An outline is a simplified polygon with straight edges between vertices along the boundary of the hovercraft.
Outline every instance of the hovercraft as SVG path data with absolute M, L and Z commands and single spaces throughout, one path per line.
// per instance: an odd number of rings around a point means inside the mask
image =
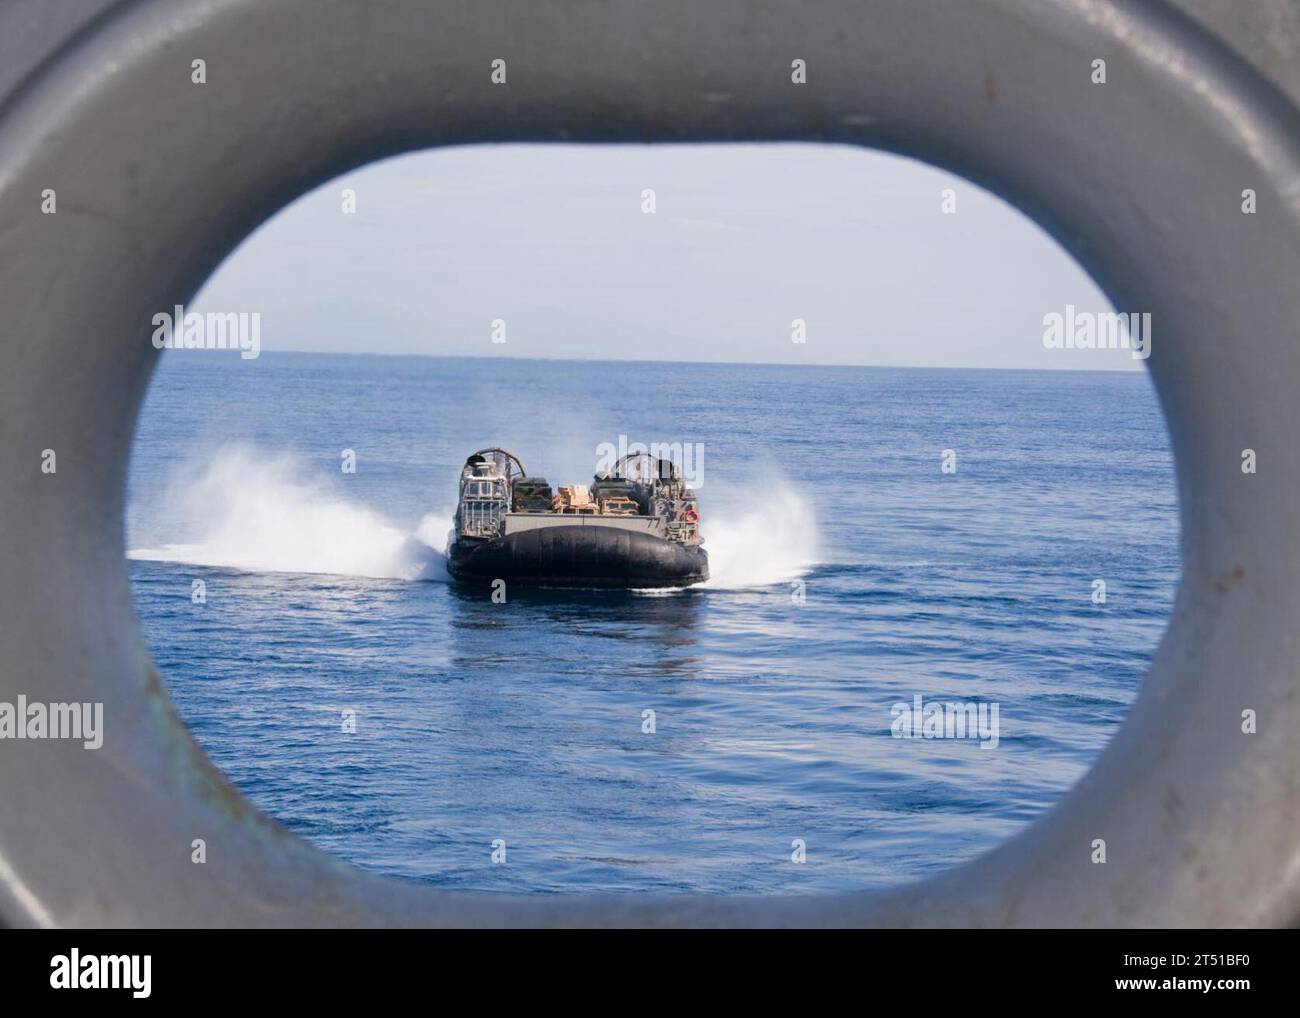
M 699 528 L 700 514 L 695 493 L 683 482 L 676 463 L 644 453 L 632 453 L 619 460 L 610 471 L 596 474 L 591 485 L 560 486 L 554 492 L 545 478 L 528 475 L 519 459 L 501 448 L 487 448 L 469 455 L 461 472 L 458 503 L 448 547 L 448 572 L 459 582 L 490 582 L 497 579 L 541 586 L 637 588 L 681 587 L 708 579 L 708 557 Z

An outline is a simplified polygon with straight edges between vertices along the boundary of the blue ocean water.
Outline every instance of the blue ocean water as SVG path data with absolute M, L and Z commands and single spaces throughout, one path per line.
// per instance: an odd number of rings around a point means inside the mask
M 142 414 L 131 467 L 127 538 L 137 606 L 148 642 L 180 712 L 211 757 L 259 807 L 323 849 L 369 870 L 448 887 L 526 892 L 647 890 L 774 893 L 878 887 L 947 867 L 992 847 L 1053 803 L 1087 768 L 1124 717 L 1167 619 L 1179 570 L 1175 484 L 1162 416 L 1146 374 L 1125 374 L 447 359 L 269 354 L 248 362 L 221 352 L 177 351 L 164 354 Z M 594 470 L 598 445 L 627 440 L 701 443 L 699 496 L 714 578 L 705 588 L 655 593 L 509 590 L 505 605 L 448 584 L 439 566 L 460 464 L 477 447 L 502 444 L 554 483 L 585 482 Z M 894 738 L 893 705 L 930 700 L 998 704 L 999 740 Z M 955 453 L 956 473 L 940 470 L 945 449 Z M 496 840 L 506 842 L 505 864 L 491 861 Z M 799 838 L 807 862 L 791 862 Z

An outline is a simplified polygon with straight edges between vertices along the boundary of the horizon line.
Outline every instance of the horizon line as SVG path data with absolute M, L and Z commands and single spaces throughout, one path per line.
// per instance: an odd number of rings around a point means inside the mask
M 947 371 L 992 371 L 1065 374 L 1150 375 L 1139 368 L 1061 368 L 952 365 L 878 364 L 829 361 L 806 363 L 787 361 L 733 361 L 626 358 L 590 358 L 527 356 L 513 355 L 437 354 L 379 351 L 327 351 L 315 350 L 263 349 L 260 354 L 304 356 L 400 358 L 432 360 L 512 361 L 581 364 L 690 365 L 727 367 L 856 368 L 884 370 Z M 215 352 L 203 350 L 183 352 Z

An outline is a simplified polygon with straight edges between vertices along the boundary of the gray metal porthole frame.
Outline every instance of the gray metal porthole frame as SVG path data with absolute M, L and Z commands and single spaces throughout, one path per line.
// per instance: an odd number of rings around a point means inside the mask
M 463 4 L 424 0 L 144 0 L 116 5 L 46 60 L 0 108 L 0 463 L 0 700 L 104 701 L 106 740 L 92 753 L 76 743 L 0 741 L 0 916 L 7 925 L 1022 925 L 1275 925 L 1300 919 L 1300 638 L 1300 531 L 1293 516 L 1300 492 L 1300 115 L 1289 99 L 1224 45 L 1165 4 L 1083 0 L 859 0 L 626 3 L 580 0 L 553 10 L 499 0 Z M 893 891 L 785 898 L 506 896 L 443 892 L 364 874 L 328 857 L 257 813 L 212 767 L 175 716 L 140 635 L 123 555 L 124 487 L 135 418 L 153 365 L 150 316 L 190 297 L 219 261 L 260 222 L 306 189 L 372 159 L 419 147 L 498 140 L 605 141 L 802 140 L 878 146 L 916 156 L 978 181 L 1033 215 L 1096 277 L 1118 308 L 1152 312 L 1155 349 L 1149 364 L 1169 423 L 1178 472 L 1185 570 L 1168 628 L 1131 715 L 1091 771 L 1054 809 L 995 851 L 933 879 Z M 490 84 L 490 61 L 507 60 L 507 84 Z M 793 58 L 807 60 L 808 84 L 791 85 Z M 206 60 L 208 84 L 190 84 L 193 58 Z M 1242 474 L 1242 449 L 1257 450 L 1258 474 Z M 1093 59 L 1107 60 L 1107 84 L 1089 81 Z M 207 864 L 191 863 L 190 842 L 207 840 Z M 1257 711 L 1258 734 L 1241 733 L 1242 710 Z M 57 215 L 40 213 L 44 189 L 57 191 Z M 1258 214 L 1241 214 L 1244 188 L 1257 192 Z M 1095 838 L 1107 840 L 1108 862 L 1090 862 Z M 40 472 L 45 448 L 57 450 L 57 473 Z

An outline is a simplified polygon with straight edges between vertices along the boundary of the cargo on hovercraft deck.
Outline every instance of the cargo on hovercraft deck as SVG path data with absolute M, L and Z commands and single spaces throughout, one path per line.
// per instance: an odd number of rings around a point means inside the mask
M 449 536 L 448 571 L 456 580 L 489 582 L 495 579 L 551 586 L 640 588 L 684 586 L 708 579 L 708 559 L 699 530 L 700 515 L 695 493 L 683 483 L 676 464 L 643 452 L 621 458 L 610 471 L 596 475 L 591 485 L 562 486 L 554 491 L 545 478 L 528 476 L 518 458 L 501 448 L 488 448 L 471 454 L 462 470 L 454 529 Z

